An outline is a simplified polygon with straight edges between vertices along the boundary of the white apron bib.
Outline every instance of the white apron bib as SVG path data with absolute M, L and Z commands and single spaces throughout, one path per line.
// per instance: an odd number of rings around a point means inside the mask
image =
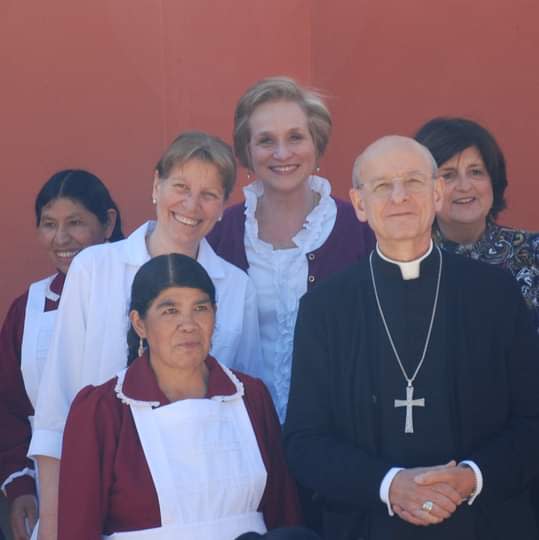
M 267 530 L 261 513 L 257 511 L 266 486 L 267 474 L 243 399 L 243 386 L 230 370 L 223 368 L 239 390 L 232 396 L 222 396 L 209 399 L 187 399 L 154 409 L 149 402 L 138 402 L 122 397 L 123 401 L 129 403 L 138 433 L 158 496 L 162 527 L 132 532 L 115 533 L 104 538 L 115 540 L 233 540 L 241 534 L 250 531 L 263 533 Z M 125 371 L 119 375 L 117 388 L 121 388 Z
M 24 328 L 21 349 L 21 370 L 26 391 L 32 405 L 35 408 L 39 386 L 51 339 L 58 310 L 44 312 L 46 298 L 56 302 L 60 297 L 49 289 L 55 275 L 32 284 L 29 289 L 25 315 Z M 31 424 L 33 424 L 33 417 L 29 417 Z
M 21 350 L 21 370 L 26 391 L 33 408 L 35 409 L 39 386 L 51 339 L 57 314 L 57 310 L 45 312 L 45 303 L 47 298 L 55 302 L 59 299 L 58 295 L 50 290 L 50 286 L 56 275 L 54 275 L 32 284 L 29 289 L 25 313 L 25 317 Z M 37 523 L 31 536 L 31 540 L 37 540 L 38 527 Z M 36 473 L 35 480 L 37 485 L 38 480 L 37 465 L 35 461 L 35 469 Z M 29 422 L 33 429 L 33 416 L 29 416 Z

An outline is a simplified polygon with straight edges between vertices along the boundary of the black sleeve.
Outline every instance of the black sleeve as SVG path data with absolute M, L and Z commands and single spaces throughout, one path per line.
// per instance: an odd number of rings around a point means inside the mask
M 366 507 L 381 502 L 379 496 L 380 483 L 392 465 L 368 454 L 338 433 L 333 419 L 340 412 L 331 410 L 331 393 L 336 390 L 330 388 L 330 370 L 335 369 L 334 354 L 338 354 L 335 346 L 331 344 L 331 325 L 339 325 L 328 308 L 333 302 L 319 294 L 320 289 L 306 295 L 301 299 L 295 333 L 291 386 L 285 428 L 285 446 L 289 467 L 300 483 L 313 490 L 329 501 Z
M 539 340 L 529 311 L 516 285 L 508 278 L 508 285 L 499 308 L 507 322 L 506 329 L 508 336 L 506 343 L 505 357 L 510 408 L 506 424 L 503 429 L 476 449 L 468 459 L 474 460 L 482 472 L 484 483 L 478 502 L 501 502 L 519 493 L 539 471 Z

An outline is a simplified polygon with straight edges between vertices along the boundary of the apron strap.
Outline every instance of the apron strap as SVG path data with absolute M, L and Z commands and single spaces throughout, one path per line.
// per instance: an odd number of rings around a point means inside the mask
M 21 347 L 21 370 L 26 391 L 34 409 L 36 402 L 40 376 L 43 366 L 37 364 L 45 362 L 43 358 L 37 358 L 38 354 L 45 351 L 38 351 L 42 337 L 41 333 L 46 332 L 45 340 L 49 341 L 56 314 L 55 312 L 44 312 L 47 292 L 55 276 L 52 276 L 31 284 L 29 288 L 25 313 L 25 317 L 22 342 Z M 48 324 L 51 328 L 43 328 Z

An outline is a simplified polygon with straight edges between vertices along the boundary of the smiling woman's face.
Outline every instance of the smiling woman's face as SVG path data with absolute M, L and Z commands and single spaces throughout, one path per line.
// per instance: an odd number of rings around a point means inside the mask
M 156 202 L 157 222 L 171 244 L 177 246 L 179 252 L 185 253 L 196 252 L 199 243 L 211 230 L 223 212 L 225 199 L 223 181 L 215 165 L 195 158 L 177 166 L 173 167 L 167 179 L 158 178 L 157 172 L 154 181 L 153 196 Z
M 261 104 L 254 110 L 249 119 L 251 138 L 248 146 L 252 171 L 256 178 L 264 182 L 267 188 L 282 192 L 292 191 L 303 185 L 309 176 L 314 173 L 316 166 L 316 149 L 308 125 L 308 120 L 304 111 L 297 103 L 289 101 L 276 101 Z
M 72 260 L 80 251 L 86 247 L 103 242 L 110 237 L 114 223 L 105 225 L 101 224 L 97 217 L 81 204 L 67 197 L 61 197 L 52 200 L 42 209 L 38 226 L 38 238 L 47 251 L 51 260 L 57 269 L 66 274 Z
M 439 168 L 439 174 L 444 180 L 442 208 L 437 214 L 437 220 L 443 229 L 451 230 L 451 226 L 467 225 L 474 225 L 482 229 L 486 224 L 486 219 L 493 203 L 493 195 L 492 182 L 481 155 L 477 147 L 473 146 L 467 148 L 444 163 Z

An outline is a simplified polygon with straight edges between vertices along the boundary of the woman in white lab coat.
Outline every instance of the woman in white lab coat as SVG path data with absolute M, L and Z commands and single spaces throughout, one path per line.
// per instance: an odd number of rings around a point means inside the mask
M 67 280 L 36 409 L 36 424 L 29 453 L 39 458 L 42 499 L 40 510 L 41 529 L 39 540 L 56 540 L 58 473 L 62 436 L 69 407 L 77 392 L 87 384 L 102 384 L 125 366 L 127 361 L 126 336 L 131 285 L 138 268 L 152 257 L 164 254 L 179 253 L 195 258 L 206 270 L 215 285 L 218 313 L 211 351 L 225 365 L 249 373 L 255 371 L 261 355 L 260 351 L 256 301 L 254 288 L 246 274 L 217 255 L 204 238 L 221 216 L 235 181 L 236 167 L 231 148 L 218 138 L 201 132 L 187 132 L 176 138 L 158 162 L 154 174 L 152 196 L 156 209 L 157 221 L 143 224 L 121 243 L 90 249 L 75 259 Z

